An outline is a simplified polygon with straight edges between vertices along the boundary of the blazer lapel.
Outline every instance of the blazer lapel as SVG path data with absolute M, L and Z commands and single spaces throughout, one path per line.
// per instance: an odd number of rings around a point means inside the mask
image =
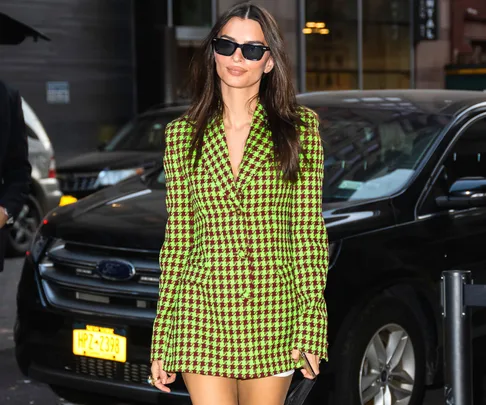
M 235 182 L 231 167 L 228 148 L 225 137 L 224 123 L 221 117 L 217 117 L 210 121 L 206 130 L 202 153 L 203 168 L 218 186 L 223 194 L 237 205 L 240 205 L 238 194 L 258 171 L 260 166 L 268 160 L 273 158 L 273 145 L 271 133 L 267 128 L 266 113 L 260 102 L 258 102 L 253 116 L 249 134 L 246 142 L 242 160 L 240 164 L 238 177 Z
M 267 116 L 262 104 L 258 102 L 253 116 L 252 123 L 245 147 L 243 158 L 240 167 L 238 178 L 236 184 L 237 189 L 241 191 L 259 171 L 261 165 L 267 161 L 273 158 L 273 146 L 272 135 L 267 125 Z
M 225 138 L 224 126 L 222 118 L 217 117 L 210 122 L 205 133 L 205 136 L 201 158 L 204 160 L 204 169 L 219 187 L 223 195 L 236 202 L 236 187 L 229 160 L 229 155 Z

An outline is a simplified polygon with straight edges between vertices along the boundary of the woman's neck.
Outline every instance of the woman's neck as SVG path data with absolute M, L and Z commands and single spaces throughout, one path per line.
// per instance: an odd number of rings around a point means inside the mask
M 254 98 L 255 94 L 255 89 L 252 88 L 248 89 L 240 89 L 230 88 L 226 86 L 222 86 L 222 97 L 224 105 L 223 118 L 226 127 L 229 128 L 239 129 L 251 123 L 252 117 L 257 104 L 257 98 Z M 253 100 L 249 103 L 250 99 Z

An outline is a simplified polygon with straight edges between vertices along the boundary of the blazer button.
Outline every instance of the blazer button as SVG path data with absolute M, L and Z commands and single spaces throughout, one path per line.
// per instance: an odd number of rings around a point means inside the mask
M 243 211 L 242 209 L 238 207 L 237 209 L 236 207 L 236 211 L 235 211 L 237 215 L 243 215 Z

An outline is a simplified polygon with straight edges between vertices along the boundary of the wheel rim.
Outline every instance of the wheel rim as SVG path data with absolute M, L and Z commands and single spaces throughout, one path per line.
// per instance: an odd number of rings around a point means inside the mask
M 16 249 L 21 250 L 27 249 L 35 233 L 36 229 L 39 224 L 39 215 L 36 209 L 28 203 L 23 205 L 23 207 L 11 229 L 11 240 Z
M 409 404 L 413 391 L 415 379 L 415 360 L 413 344 L 410 337 L 402 326 L 395 324 L 388 324 L 377 331 L 368 345 L 361 363 L 359 382 L 359 390 L 362 405 L 405 405 Z

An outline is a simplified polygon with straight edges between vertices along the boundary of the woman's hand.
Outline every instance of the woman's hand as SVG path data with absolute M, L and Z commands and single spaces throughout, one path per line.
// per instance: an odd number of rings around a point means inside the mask
M 156 387 L 162 391 L 167 392 L 171 392 L 170 388 L 167 387 L 163 384 L 169 384 L 175 381 L 176 377 L 176 372 L 169 376 L 163 369 L 163 360 L 156 360 L 152 362 L 151 371 L 154 382 L 155 387 Z
M 316 375 L 317 376 L 320 372 L 319 368 L 319 364 L 320 360 L 318 355 L 314 355 L 306 352 L 304 352 Z M 299 350 L 293 348 L 292 353 L 292 357 L 296 363 L 300 362 L 301 360 L 299 352 Z M 308 371 L 303 368 L 300 370 L 305 378 L 313 379 L 313 377 Z

